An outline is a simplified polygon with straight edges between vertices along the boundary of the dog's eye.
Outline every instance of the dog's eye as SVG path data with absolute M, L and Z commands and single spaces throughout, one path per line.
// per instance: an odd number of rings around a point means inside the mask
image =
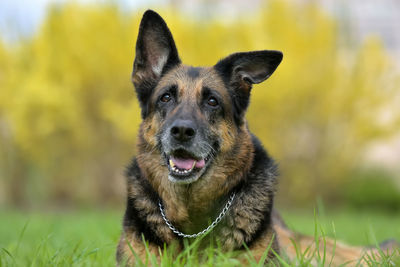
M 171 99 L 172 98 L 170 94 L 168 93 L 166 93 L 162 95 L 160 99 L 160 101 L 165 102 L 169 102 Z
M 211 97 L 207 100 L 207 104 L 211 106 L 216 107 L 218 104 L 218 102 L 216 98 L 212 97 Z

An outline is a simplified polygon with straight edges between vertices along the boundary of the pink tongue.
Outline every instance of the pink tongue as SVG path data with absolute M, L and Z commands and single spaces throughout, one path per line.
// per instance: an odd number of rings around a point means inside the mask
M 205 165 L 205 160 L 203 159 L 199 160 L 201 161 L 197 161 L 195 167 L 198 168 L 203 168 Z
M 176 166 L 177 167 L 180 169 L 189 170 L 191 169 L 195 161 L 194 159 L 187 159 L 175 158 L 171 156 L 171 158 L 170 158 Z
M 191 169 L 195 161 L 194 159 L 188 159 L 176 158 L 171 156 L 170 160 L 171 159 L 175 165 L 177 167 L 180 169 L 189 170 Z M 206 160 L 202 159 L 198 161 L 196 161 L 195 166 L 197 168 L 203 168 L 205 165 L 205 161 Z

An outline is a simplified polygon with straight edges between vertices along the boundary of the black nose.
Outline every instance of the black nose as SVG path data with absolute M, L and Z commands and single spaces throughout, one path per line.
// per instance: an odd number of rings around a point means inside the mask
M 195 124 L 193 121 L 189 120 L 176 120 L 171 128 L 171 136 L 176 140 L 181 142 L 188 141 L 194 138 L 196 134 L 196 129 Z

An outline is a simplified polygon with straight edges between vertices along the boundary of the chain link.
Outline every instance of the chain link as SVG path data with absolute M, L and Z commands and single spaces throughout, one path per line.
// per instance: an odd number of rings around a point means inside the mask
M 181 232 L 174 227 L 169 221 L 166 217 L 163 206 L 160 199 L 159 203 L 159 208 L 163 219 L 164 221 L 170 229 L 170 230 L 179 236 L 186 238 L 195 238 L 203 235 L 214 228 L 222 219 L 229 209 L 235 197 L 235 192 L 233 192 L 230 197 L 228 201 L 216 219 L 205 229 L 198 233 L 194 234 L 186 234 Z

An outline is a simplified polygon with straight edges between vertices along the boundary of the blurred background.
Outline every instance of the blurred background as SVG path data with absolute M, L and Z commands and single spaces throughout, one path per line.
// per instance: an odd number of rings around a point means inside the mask
M 281 173 L 277 202 L 277 206 L 290 208 L 313 207 L 317 202 L 329 207 L 400 211 L 400 2 L 396 0 L 299 0 L 295 1 L 273 0 L 240 0 L 100 1 L 25 1 L 0 1 L 0 206 L 9 209 L 70 209 L 116 207 L 122 212 L 125 199 L 124 168 L 135 153 L 136 135 L 140 121 L 140 112 L 130 77 L 139 22 L 144 10 L 151 7 L 163 16 L 172 31 L 183 62 L 193 65 L 212 65 L 232 52 L 265 49 L 283 50 L 284 61 L 268 81 L 253 88 L 251 103 L 247 116 L 251 130 L 260 138 L 269 152 L 279 162 Z

